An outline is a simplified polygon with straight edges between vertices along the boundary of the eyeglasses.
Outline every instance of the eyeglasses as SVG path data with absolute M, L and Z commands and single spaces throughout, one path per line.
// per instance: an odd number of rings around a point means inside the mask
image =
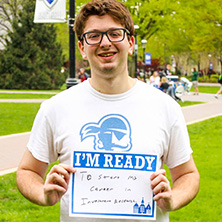
M 93 45 L 100 44 L 102 41 L 104 34 L 105 34 L 110 42 L 119 42 L 123 41 L 125 37 L 125 33 L 128 33 L 126 34 L 130 35 L 130 33 L 127 29 L 123 28 L 114 28 L 116 29 L 111 29 L 105 32 L 98 31 L 94 31 L 83 33 L 80 38 L 81 42 L 83 39 L 83 37 L 88 45 Z

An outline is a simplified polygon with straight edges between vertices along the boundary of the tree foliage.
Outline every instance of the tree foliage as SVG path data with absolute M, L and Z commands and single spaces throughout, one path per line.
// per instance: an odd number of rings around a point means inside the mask
M 0 88 L 15 89 L 55 89 L 61 86 L 64 82 L 66 77 L 61 72 L 61 67 L 63 63 L 63 59 L 61 45 L 56 40 L 56 30 L 52 24 L 34 24 L 33 22 L 35 2 L 31 1 L 23 1 L 22 7 L 19 10 L 16 18 L 12 19 L 11 24 L 12 30 L 9 31 L 6 40 L 6 46 L 4 51 L 0 55 Z
M 211 54 L 215 56 L 219 59 L 221 59 L 222 49 L 222 9 L 221 0 L 188 0 L 184 1 L 176 0 L 143 0 L 139 1 L 131 0 L 124 0 L 123 2 L 128 6 L 133 16 L 134 20 L 140 27 L 138 31 L 139 43 L 142 37 L 147 40 L 147 49 L 156 57 L 162 57 L 166 62 L 170 60 L 170 56 L 173 55 L 180 57 L 185 54 L 189 57 L 191 57 L 197 62 L 199 56 L 205 54 Z
M 0 7 L 0 43 L 3 45 L 5 45 L 5 39 L 7 35 L 7 33 L 11 31 L 11 25 L 14 20 L 17 19 L 19 10 L 20 10 L 22 1 L 20 0 L 1 0 Z
M 140 27 L 137 31 L 137 35 L 139 46 L 139 59 L 143 59 L 143 51 L 141 45 L 141 41 L 144 37 L 147 41 L 146 51 L 151 52 L 153 58 L 162 58 L 162 62 L 171 62 L 171 57 L 173 54 L 176 61 L 176 65 L 180 63 L 180 60 L 192 61 L 193 64 L 197 64 L 201 56 L 206 56 L 210 54 L 222 62 L 222 9 L 221 0 L 188 0 L 184 1 L 178 0 L 122 0 L 123 3 L 127 5 L 133 17 L 134 22 Z M 90 0 L 79 1 L 81 0 L 76 0 L 76 15 L 83 4 Z M 76 49 L 77 59 L 81 59 L 81 56 Z
M 194 62 L 192 64 L 197 64 L 201 56 L 206 56 L 210 54 L 222 64 L 222 7 L 221 0 L 139 0 L 119 0 L 126 4 L 132 14 L 134 22 L 138 25 L 137 35 L 139 46 L 139 59 L 143 59 L 143 51 L 141 45 L 141 41 L 144 37 L 147 41 L 146 51 L 151 52 L 153 58 L 162 58 L 162 62 L 170 62 L 172 54 L 178 67 L 181 59 Z M 41 79 L 45 88 L 51 80 L 52 88 L 57 87 L 58 83 L 64 79 L 55 65 L 61 65 L 57 56 L 61 50 L 55 38 L 56 34 L 49 34 L 49 32 L 53 32 L 54 28 L 50 25 L 36 24 L 29 24 L 33 27 L 28 29 L 24 23 L 19 20 L 26 15 L 24 8 L 22 10 L 20 5 L 28 1 L 14 0 L 2 0 L 0 4 L 0 27 L 9 33 L 5 52 L 1 54 L 0 69 L 0 88 L 3 80 L 7 80 L 4 87 L 8 88 L 16 85 L 13 81 L 17 78 L 24 77 L 20 82 L 26 82 L 28 88 L 39 84 L 35 83 L 33 79 Z M 62 44 L 63 52 L 66 56 L 68 60 L 68 28 L 67 24 L 56 24 L 59 29 L 59 39 Z M 76 13 L 77 15 L 82 5 L 90 0 L 76 0 Z M 77 48 L 77 40 L 76 42 L 76 59 L 81 60 L 82 58 Z M 13 24 L 13 28 L 7 25 L 1 26 L 7 24 L 3 20 Z M 49 50 L 48 48 L 50 44 L 54 44 L 53 49 Z M 32 14 L 25 19 L 32 21 Z M 67 10 L 69 7 L 69 1 L 67 1 Z M 2 6 L 8 5 L 2 11 Z M 54 60 L 51 59 L 51 53 L 53 54 Z M 20 39 L 23 34 L 23 43 Z M 23 15 L 17 15 L 20 11 Z M 36 68 L 31 69 L 32 64 Z M 24 74 L 20 71 L 25 69 Z M 13 77 L 12 73 L 17 73 Z M 33 7 L 32 13 L 35 11 Z M 11 65 L 18 64 L 15 66 Z

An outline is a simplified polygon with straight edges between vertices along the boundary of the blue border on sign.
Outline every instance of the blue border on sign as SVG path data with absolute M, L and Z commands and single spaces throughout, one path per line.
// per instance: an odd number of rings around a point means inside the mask
M 72 176 L 72 180 L 71 203 L 71 214 L 74 215 L 83 215 L 102 216 L 113 216 L 126 217 L 124 216 L 139 218 L 152 218 L 154 217 L 155 207 L 155 202 L 156 201 L 152 200 L 152 213 L 150 214 L 142 214 L 134 213 L 124 214 L 112 213 L 114 214 L 108 213 L 102 213 L 84 212 L 75 212 L 74 209 L 74 200 L 73 202 L 74 196 L 74 187 L 75 177 L 73 173 Z M 146 156 L 155 157 L 155 170 L 156 172 L 156 167 L 157 155 L 143 155 L 141 156 Z M 134 170 L 136 169 L 129 168 L 125 169 L 123 168 L 116 168 L 114 169 L 129 170 Z M 76 152 L 79 153 L 92 153 L 94 154 L 98 152 Z M 73 164 L 74 167 L 78 167 L 74 165 L 75 162 L 74 161 L 75 155 L 73 155 Z M 79 166 L 79 167 L 84 168 L 96 168 L 96 167 L 87 167 Z M 130 155 L 128 154 L 122 154 L 121 152 L 121 155 Z M 112 154 L 113 156 L 113 153 L 104 153 L 107 154 Z M 98 167 L 97 168 L 101 168 L 105 169 L 104 167 Z M 138 155 L 136 154 L 130 154 L 131 155 Z M 140 171 L 144 171 L 144 168 L 143 170 Z M 76 151 L 72 152 L 75 153 L 75 152 Z M 141 154 L 137 154 L 139 155 L 141 155 Z M 111 168 L 106 168 L 109 169 Z M 138 170 L 137 168 L 136 170 Z

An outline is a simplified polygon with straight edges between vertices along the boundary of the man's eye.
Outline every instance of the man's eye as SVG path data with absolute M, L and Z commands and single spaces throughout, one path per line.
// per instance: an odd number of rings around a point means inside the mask
M 113 31 L 109 33 L 110 36 L 115 38 L 116 37 L 120 37 L 121 36 L 121 32 L 117 31 Z
M 91 33 L 90 35 L 89 33 L 87 37 L 90 39 L 95 39 L 100 37 L 100 34 L 98 33 Z

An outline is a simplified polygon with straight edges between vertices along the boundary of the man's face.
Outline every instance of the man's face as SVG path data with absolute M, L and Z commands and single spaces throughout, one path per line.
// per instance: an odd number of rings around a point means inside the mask
M 132 54 L 133 50 L 134 42 L 134 37 L 130 37 L 129 41 L 126 32 L 125 37 L 123 41 L 114 43 L 109 41 L 106 35 L 103 35 L 102 43 L 94 45 L 88 45 L 83 39 L 83 44 L 79 42 L 80 51 L 84 59 L 88 59 L 90 64 L 92 73 L 92 77 L 97 76 L 108 78 L 112 78 L 117 73 L 121 74 L 127 72 L 127 64 L 128 54 Z M 114 21 L 112 17 L 108 15 L 100 16 L 92 15 L 94 16 L 90 16 L 85 25 L 84 32 L 96 31 L 100 31 L 104 32 L 116 28 L 125 28 L 118 23 Z

